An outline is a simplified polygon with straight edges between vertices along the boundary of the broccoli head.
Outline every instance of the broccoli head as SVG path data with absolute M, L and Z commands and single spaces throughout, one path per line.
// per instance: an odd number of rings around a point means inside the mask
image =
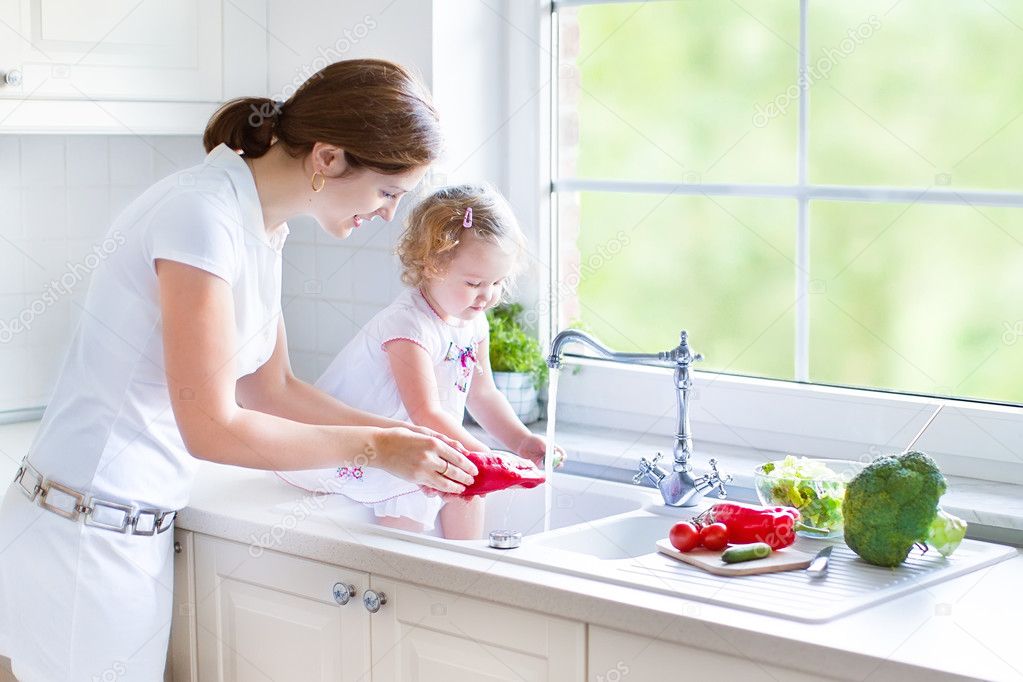
M 905 560 L 914 544 L 928 540 L 930 526 L 939 512 L 939 500 L 946 490 L 946 481 L 931 457 L 919 452 L 908 452 L 904 454 L 880 457 L 867 466 L 847 485 L 843 505 L 845 541 L 854 552 L 867 562 L 880 566 L 895 567 Z

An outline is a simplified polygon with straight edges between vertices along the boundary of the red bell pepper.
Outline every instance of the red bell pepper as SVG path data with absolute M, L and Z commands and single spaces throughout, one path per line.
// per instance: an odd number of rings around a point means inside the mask
M 746 544 L 756 542 L 765 542 L 775 550 L 790 546 L 795 540 L 794 527 L 800 516 L 797 509 L 789 507 L 764 507 L 733 502 L 715 504 L 698 517 L 701 521 L 705 518 L 711 521 L 724 523 L 728 529 L 728 541 L 732 544 Z
M 483 495 L 511 487 L 534 488 L 545 481 L 545 472 L 537 467 L 533 462 L 509 453 L 501 452 L 482 453 L 471 452 L 466 455 L 476 466 L 479 471 L 472 484 L 460 494 L 464 497 Z

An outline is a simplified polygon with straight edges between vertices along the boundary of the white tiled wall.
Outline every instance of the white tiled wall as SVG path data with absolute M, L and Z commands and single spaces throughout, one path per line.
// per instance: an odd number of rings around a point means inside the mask
M 293 370 L 298 378 L 314 381 L 348 340 L 377 312 L 394 299 L 401 287 L 398 262 L 392 252 L 408 206 L 403 206 L 399 216 L 389 224 L 378 220 L 364 224 L 345 240 L 339 240 L 327 234 L 311 219 L 301 218 L 290 221 L 291 234 L 284 249 L 283 294 L 282 302 Z
M 179 169 L 200 162 L 204 156 L 200 137 L 68 136 L 45 135 L 29 136 L 0 135 L 0 411 L 40 406 L 46 403 L 79 316 L 81 303 L 88 286 L 88 277 L 81 265 L 84 255 L 101 242 L 113 217 L 149 184 Z M 66 292 L 55 296 L 50 283 L 71 270 L 84 276 Z M 27 320 L 27 329 L 13 334 L 13 319 Z

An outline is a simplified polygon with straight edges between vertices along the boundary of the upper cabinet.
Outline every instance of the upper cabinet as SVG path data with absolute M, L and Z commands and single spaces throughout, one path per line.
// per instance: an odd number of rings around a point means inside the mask
M 223 100 L 242 95 L 261 96 L 267 93 L 267 0 L 176 0 L 172 2 L 139 2 L 135 0 L 101 0 L 85 3 L 74 0 L 0 0 L 0 132 L 71 132 L 200 134 L 209 116 Z

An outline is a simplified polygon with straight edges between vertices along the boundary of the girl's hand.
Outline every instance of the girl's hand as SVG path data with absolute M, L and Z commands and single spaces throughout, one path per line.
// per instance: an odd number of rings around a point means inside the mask
M 538 435 L 531 434 L 522 440 L 516 450 L 516 454 L 532 461 L 536 464 L 538 468 L 544 468 L 544 463 L 547 447 L 546 439 Z M 567 457 L 563 449 L 559 446 L 555 445 L 553 459 L 554 457 L 553 468 L 557 469 L 562 466 Z
M 436 436 L 406 427 L 381 428 L 371 439 L 370 448 L 371 465 L 385 470 L 408 481 L 432 488 L 442 493 L 460 494 L 478 473 L 476 466 L 460 452 Z

